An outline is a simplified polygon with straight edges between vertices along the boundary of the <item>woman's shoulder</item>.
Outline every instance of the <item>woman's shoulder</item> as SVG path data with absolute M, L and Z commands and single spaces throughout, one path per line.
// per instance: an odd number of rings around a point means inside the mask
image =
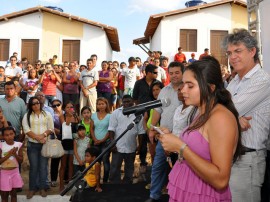
M 224 129 L 228 127 L 229 126 L 236 126 L 237 128 L 237 122 L 235 117 L 233 113 L 224 106 L 219 104 L 217 104 L 216 108 L 215 106 L 210 115 L 209 121 L 208 119 L 207 124 L 208 125 L 212 128 L 217 128 L 215 127 L 222 129 L 220 128 Z

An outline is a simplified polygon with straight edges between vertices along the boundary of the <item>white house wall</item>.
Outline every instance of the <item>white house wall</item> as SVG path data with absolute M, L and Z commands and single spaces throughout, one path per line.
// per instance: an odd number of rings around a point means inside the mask
M 162 34 L 162 30 L 164 30 L 162 25 L 166 23 L 163 23 L 163 21 L 161 21 L 158 26 L 155 33 L 152 38 L 151 42 L 151 46 L 150 49 L 154 51 L 161 51 L 162 49 L 161 43 L 161 39 L 163 39 L 162 36 L 163 32 Z
M 90 55 L 95 54 L 98 56 L 98 65 L 100 65 L 103 60 L 111 60 L 112 58 L 112 49 L 106 34 L 105 31 L 97 27 L 85 24 L 84 27 L 84 31 L 83 38 L 81 44 L 81 60 L 80 60 L 83 64 L 89 57 L 90 59 Z
M 13 52 L 18 52 L 18 56 L 20 59 L 21 55 L 21 40 L 24 39 L 37 39 L 42 40 L 42 14 L 40 13 L 35 13 L 31 14 L 15 18 L 0 22 L 0 39 L 10 39 L 10 43 L 9 54 L 11 56 Z M 39 50 L 42 50 L 41 43 L 39 45 Z
M 162 25 L 162 30 L 159 25 L 159 27 L 156 31 L 152 39 L 151 50 L 158 50 L 159 46 L 161 42 L 160 49 L 163 53 L 163 54 L 173 59 L 173 57 L 177 51 L 178 46 L 179 48 L 180 29 L 197 29 L 197 52 L 195 52 L 197 59 L 199 56 L 199 54 L 203 53 L 204 48 L 210 48 L 210 30 L 220 30 L 231 31 L 231 8 L 230 4 L 226 4 L 220 6 L 212 7 L 192 12 L 189 12 L 173 16 L 166 17 L 161 21 Z M 190 57 L 190 52 L 185 52 L 188 60 Z

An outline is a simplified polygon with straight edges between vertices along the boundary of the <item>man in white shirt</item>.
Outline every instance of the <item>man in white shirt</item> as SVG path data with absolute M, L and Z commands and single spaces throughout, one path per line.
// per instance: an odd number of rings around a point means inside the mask
M 132 184 L 133 175 L 134 169 L 134 163 L 136 154 L 137 146 L 137 136 L 141 139 L 141 135 L 145 133 L 142 123 L 142 118 L 138 124 L 137 124 L 130 130 L 116 143 L 116 147 L 112 149 L 112 157 L 110 173 L 110 182 L 117 184 L 121 183 L 121 167 L 123 160 L 125 164 L 125 173 L 124 177 L 122 181 L 123 183 Z M 110 135 L 110 139 L 113 140 L 119 137 L 127 128 L 128 124 L 132 123 L 135 118 L 134 114 L 127 115 L 123 115 L 123 108 L 127 108 L 134 105 L 134 101 L 130 95 L 123 95 L 123 107 L 117 109 L 113 112 L 111 116 L 108 130 Z M 142 141 L 138 141 L 139 143 Z
M 161 67 L 160 66 L 160 60 L 159 58 L 155 58 L 154 61 L 154 65 L 158 67 L 158 74 L 156 79 L 160 81 L 165 85 L 167 77 L 166 76 L 166 71 Z
M 132 96 L 133 92 L 133 89 L 136 81 L 140 79 L 140 72 L 136 65 L 136 59 L 134 57 L 130 57 L 128 61 L 129 62 L 129 66 L 128 67 L 123 69 L 121 73 L 121 74 L 123 77 L 124 86 L 125 90 L 124 91 L 124 95 L 128 94 Z
M 232 34 L 229 34 L 225 39 L 224 43 L 230 63 L 238 74 L 231 80 L 227 88 L 230 92 L 235 106 L 239 113 L 239 119 L 242 130 L 242 136 L 241 138 L 243 146 L 242 156 L 234 163 L 231 172 L 230 183 L 230 187 L 232 194 L 232 201 L 236 202 L 240 201 L 251 202 L 259 202 L 261 198 L 260 192 L 264 177 L 265 170 L 266 144 L 268 137 L 270 126 L 270 76 L 260 67 L 258 55 L 259 51 L 256 39 L 250 35 L 249 31 L 242 29 L 235 29 Z
M 17 61 L 17 58 L 15 56 L 11 56 L 10 59 L 10 66 L 6 67 L 5 71 L 5 75 L 9 80 L 16 81 L 14 80 L 18 81 L 20 77 L 21 77 L 23 73 L 21 68 L 16 65 Z
M 97 71 L 95 70 L 93 60 L 91 58 L 87 60 L 87 69 L 83 70 L 80 75 L 79 81 L 81 89 L 80 96 L 80 110 L 86 105 L 90 107 L 92 113 L 96 112 L 96 104 L 97 94 L 96 87 L 99 80 L 99 76 Z

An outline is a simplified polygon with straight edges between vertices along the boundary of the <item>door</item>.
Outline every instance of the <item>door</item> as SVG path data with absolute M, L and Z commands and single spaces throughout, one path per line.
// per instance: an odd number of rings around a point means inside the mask
M 8 39 L 0 39 L 0 61 L 7 61 L 9 58 L 9 48 L 10 40 Z
M 62 58 L 62 62 L 66 61 L 70 62 L 76 60 L 79 62 L 80 56 L 80 40 L 63 40 Z
M 22 58 L 26 57 L 28 60 L 30 64 L 34 64 L 37 59 L 38 61 L 39 57 L 39 39 L 22 39 L 21 55 L 21 59 Z
M 224 38 L 228 35 L 228 31 L 225 31 L 211 30 L 210 37 L 210 49 L 211 55 L 215 57 L 220 63 L 220 64 L 224 64 L 224 65 L 228 66 L 228 60 L 226 56 L 226 51 L 227 50 L 223 49 L 222 45 Z

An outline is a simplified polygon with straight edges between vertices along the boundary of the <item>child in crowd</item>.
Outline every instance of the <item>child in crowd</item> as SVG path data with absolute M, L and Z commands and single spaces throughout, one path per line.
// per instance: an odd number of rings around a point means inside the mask
M 6 142 L 0 142 L 0 167 L 1 165 L 0 174 L 0 186 L 1 196 L 2 202 L 8 202 L 9 194 L 11 195 L 11 201 L 13 202 L 17 201 L 17 193 L 16 189 L 18 188 L 22 188 L 23 184 L 23 181 L 21 176 L 19 172 L 19 163 L 22 163 L 23 159 L 22 147 L 22 143 L 20 142 L 15 142 L 14 140 L 15 134 L 15 130 L 14 128 L 9 126 L 2 129 L 2 133 L 4 141 Z
M 81 124 L 84 125 L 84 126 L 86 130 L 86 136 L 89 137 L 89 142 L 91 146 L 92 141 L 91 134 L 90 136 L 91 126 L 91 117 L 92 115 L 91 110 L 89 106 L 84 106 L 81 110 L 81 118 L 82 116 Z
M 77 131 L 78 138 L 74 139 L 74 158 L 73 156 L 74 174 L 78 173 L 76 172 L 78 171 L 83 171 L 85 168 L 85 158 L 84 151 L 91 145 L 89 144 L 90 138 L 88 137 L 86 137 L 86 130 L 84 125 L 79 125 L 78 128 L 78 133 Z
M 38 75 L 36 69 L 30 69 L 28 73 L 28 79 L 26 79 L 24 87 L 24 90 L 28 92 L 27 93 L 26 103 L 28 103 L 29 99 L 34 96 L 38 89 L 39 84 L 38 81 Z
M 86 181 L 88 186 L 91 187 L 95 187 L 95 191 L 100 192 L 102 192 L 102 190 L 100 186 L 100 180 L 101 166 L 99 162 L 96 162 L 93 166 L 87 173 L 84 178 Z M 99 154 L 99 149 L 94 146 L 87 149 L 86 148 L 85 155 L 85 162 L 86 162 L 85 166 L 88 167 L 96 158 Z

